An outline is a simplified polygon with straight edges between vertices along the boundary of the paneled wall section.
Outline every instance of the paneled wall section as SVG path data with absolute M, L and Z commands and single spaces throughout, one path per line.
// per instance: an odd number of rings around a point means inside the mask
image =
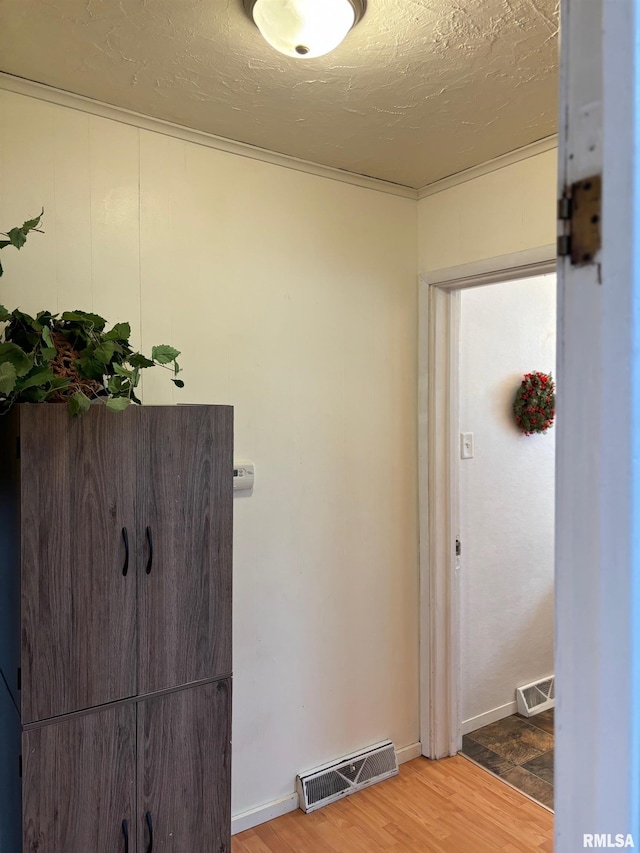
M 239 813 L 293 793 L 295 773 L 388 736 L 401 748 L 418 740 L 418 609 L 416 447 L 416 334 L 417 204 L 412 201 L 245 158 L 0 90 L 0 228 L 7 229 L 45 207 L 44 235 L 32 235 L 23 251 L 4 250 L 0 302 L 30 311 L 80 308 L 132 323 L 134 343 L 148 351 L 154 343 L 170 343 L 181 349 L 186 389 L 177 392 L 161 369 L 144 379 L 144 403 L 223 403 L 235 406 L 236 459 L 250 459 L 256 466 L 255 492 L 235 499 L 234 630 L 233 813 Z

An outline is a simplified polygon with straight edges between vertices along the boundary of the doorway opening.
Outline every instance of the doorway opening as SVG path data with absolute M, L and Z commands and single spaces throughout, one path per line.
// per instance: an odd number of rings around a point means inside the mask
M 553 708 L 532 717 L 517 713 L 516 688 L 553 676 L 555 431 L 552 426 L 544 432 L 526 435 L 514 420 L 513 401 L 525 374 L 555 375 L 556 323 L 556 275 L 551 274 L 463 289 L 459 295 L 458 400 L 459 411 L 458 494 L 458 566 L 460 600 L 460 687 L 459 708 L 463 755 L 548 808 L 553 808 Z
M 420 730 L 422 755 L 435 759 L 457 754 L 462 746 L 462 720 L 460 573 L 456 555 L 456 541 L 459 537 L 459 467 L 460 463 L 459 410 L 460 308 L 461 290 L 551 274 L 556 270 L 555 244 L 538 248 L 433 273 L 430 282 L 421 277 L 419 287 L 419 387 L 418 392 L 420 572 Z

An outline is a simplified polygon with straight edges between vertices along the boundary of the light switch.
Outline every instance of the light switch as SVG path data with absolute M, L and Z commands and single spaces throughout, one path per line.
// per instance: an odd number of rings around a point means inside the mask
M 460 455 L 461 459 L 468 459 L 473 458 L 474 454 L 473 441 L 473 433 L 470 432 L 460 433 Z

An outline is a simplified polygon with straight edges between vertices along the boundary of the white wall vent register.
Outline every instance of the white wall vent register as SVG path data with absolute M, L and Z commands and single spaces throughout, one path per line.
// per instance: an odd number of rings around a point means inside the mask
M 553 675 L 545 679 L 516 688 L 517 707 L 518 711 L 521 715 L 528 717 L 555 706 L 555 679 Z
M 299 796 L 300 809 L 308 813 L 380 781 L 398 774 L 397 758 L 392 741 L 384 741 L 359 752 L 347 756 L 296 777 L 296 785 Z

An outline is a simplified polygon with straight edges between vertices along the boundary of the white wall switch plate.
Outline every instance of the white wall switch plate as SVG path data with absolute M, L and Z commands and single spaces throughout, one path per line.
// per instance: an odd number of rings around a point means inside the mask
M 473 433 L 470 432 L 460 433 L 460 459 L 468 459 L 473 458 L 474 454 L 473 441 Z

